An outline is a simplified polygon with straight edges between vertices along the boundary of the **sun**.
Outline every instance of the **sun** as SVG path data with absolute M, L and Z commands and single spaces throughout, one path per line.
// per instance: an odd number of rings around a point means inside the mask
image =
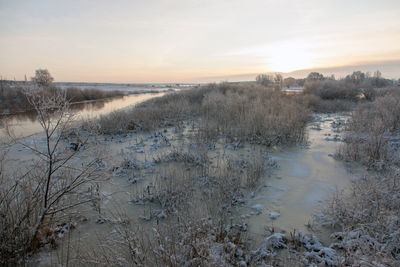
M 267 59 L 267 63 L 272 71 L 283 72 L 290 72 L 296 70 L 310 68 L 313 66 L 313 62 L 312 55 L 307 48 L 303 45 L 292 43 L 288 44 L 281 45 L 274 47 L 270 48 L 269 55 Z

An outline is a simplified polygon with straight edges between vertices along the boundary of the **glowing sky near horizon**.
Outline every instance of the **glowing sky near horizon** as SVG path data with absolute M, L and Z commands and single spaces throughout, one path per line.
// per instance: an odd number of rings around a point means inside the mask
M 22 80 L 25 74 L 29 77 L 33 76 L 35 68 L 47 68 L 57 81 L 128 82 L 171 82 L 192 81 L 204 77 L 269 72 L 288 72 L 301 69 L 320 68 L 400 60 L 400 0 L 367 1 L 355 0 L 305 0 L 301 1 L 241 0 L 145 0 L 115 1 L 97 0 L 64 1 L 50 0 L 22 1 L 0 0 L 0 75 L 4 78 Z

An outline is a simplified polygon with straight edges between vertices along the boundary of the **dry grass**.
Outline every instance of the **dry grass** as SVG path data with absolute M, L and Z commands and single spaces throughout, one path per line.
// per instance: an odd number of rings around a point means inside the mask
M 400 263 L 400 219 L 398 215 L 400 214 L 400 173 L 397 171 L 392 171 L 388 174 L 384 175 L 368 175 L 353 183 L 351 194 L 345 196 L 338 194 L 333 197 L 324 211 L 325 223 L 340 226 L 342 230 L 338 233 L 332 235 L 337 238 L 336 248 L 343 250 L 347 264 L 359 266 L 363 262 L 367 262 L 373 264 L 382 264 L 382 266 L 398 266 Z
M 319 101 L 313 110 L 316 112 L 328 113 L 347 112 L 352 111 L 356 107 L 357 103 L 351 100 L 341 99 L 336 99 L 332 100 L 323 100 Z
M 4 165 L 2 167 L 0 178 L 0 241 L 0 263 L 3 265 L 22 263 L 26 260 L 26 256 L 30 248 L 30 243 L 32 234 L 31 231 L 34 227 L 39 217 L 41 198 L 34 189 L 38 179 L 34 172 L 21 175 L 21 178 L 10 177 L 4 174 Z M 3 165 L 4 160 L 1 161 Z
M 312 94 L 317 96 L 324 100 L 344 99 L 351 100 L 355 101 L 359 99 L 361 92 L 360 88 L 351 83 L 348 83 L 344 80 L 324 80 L 320 81 L 306 81 L 304 88 L 304 94 Z
M 7 111 L 10 113 L 21 112 L 32 110 L 34 108 L 29 102 L 24 91 L 32 89 L 35 86 L 31 84 L 27 84 L 24 86 L 11 86 L 7 84 L 0 84 L 0 113 Z M 67 100 L 71 103 L 86 101 L 91 100 L 97 100 L 115 97 L 121 97 L 125 95 L 123 91 L 105 91 L 97 89 L 87 89 L 83 90 L 79 88 L 73 87 L 68 88 L 64 90 L 52 85 L 42 90 L 41 94 L 48 97 L 55 94 L 59 94 L 61 92 L 65 93 Z
M 400 125 L 400 91 L 395 92 L 391 92 L 383 96 L 379 97 L 373 102 L 360 105 L 353 114 L 349 122 L 345 139 L 346 143 L 338 150 L 338 156 L 346 160 L 354 161 L 358 161 L 370 167 L 381 169 L 390 164 L 399 164 L 400 160 L 398 153 L 398 144 Z
M 10 85 L 2 84 L 0 90 L 0 113 L 4 112 L 8 113 L 19 112 L 26 110 L 30 110 L 34 108 L 33 107 L 29 102 L 24 93 L 24 88 L 22 87 L 11 87 Z
M 256 87 L 245 88 L 233 87 L 225 91 L 213 92 L 207 95 L 204 100 L 202 105 L 203 113 L 200 130 L 203 136 L 215 138 L 219 135 L 225 136 L 232 140 L 248 141 L 267 145 L 267 146 L 279 144 L 295 143 L 301 141 L 304 135 L 304 127 L 309 115 L 309 111 L 289 97 L 283 96 L 279 93 L 272 92 L 264 88 Z
M 314 112 L 329 113 L 346 112 L 354 110 L 357 104 L 357 102 L 353 100 L 345 99 L 323 99 L 319 96 L 312 94 L 306 93 L 304 94 L 300 94 L 293 96 L 298 103 Z
M 303 105 L 297 103 L 293 97 L 282 95 L 278 92 L 274 92 L 262 86 L 246 85 L 220 84 L 222 85 L 211 85 L 191 90 L 170 94 L 144 102 L 129 111 L 119 111 L 106 116 L 102 116 L 96 123 L 99 132 L 108 134 L 117 133 L 122 133 L 134 130 L 152 131 L 161 127 L 172 126 L 180 126 L 184 120 L 199 120 L 199 127 L 195 137 L 202 142 L 211 142 L 221 136 L 225 136 L 232 141 L 238 140 L 264 144 L 268 146 L 280 144 L 294 143 L 302 141 L 304 136 L 304 128 L 309 115 L 309 110 Z
M 254 159 L 249 162 L 243 162 L 243 168 L 239 168 L 235 161 L 230 159 L 220 160 L 218 168 L 209 168 L 204 165 L 199 165 L 190 159 L 199 157 L 194 155 L 187 157 L 183 153 L 178 156 L 170 157 L 167 165 L 160 161 L 160 171 L 154 175 L 153 181 L 143 188 L 143 192 L 138 195 L 136 199 L 144 202 L 144 209 L 153 207 L 153 212 L 156 207 L 161 208 L 167 216 L 150 215 L 145 225 L 141 227 L 130 218 L 119 220 L 124 223 L 115 224 L 110 235 L 104 236 L 96 247 L 91 249 L 80 249 L 68 261 L 74 264 L 93 266 L 117 265 L 132 266 L 245 266 L 251 264 L 252 257 L 246 232 L 247 228 L 243 222 L 234 222 L 231 217 L 236 206 L 243 203 L 243 195 L 247 186 L 255 186 L 267 169 L 263 162 Z M 254 166 L 258 166 L 254 172 L 245 170 Z M 246 174 L 252 178 L 246 179 Z
M 128 220 L 122 224 L 117 224 L 111 234 L 101 237 L 95 248 L 82 247 L 71 254 L 69 261 L 72 265 L 87 266 L 206 266 L 238 266 L 241 261 L 245 264 L 250 260 L 249 251 L 245 249 L 247 240 L 246 234 L 236 227 L 226 227 L 222 232 L 209 217 L 204 217 L 195 210 L 183 214 L 179 214 L 176 220 L 168 223 L 158 222 L 151 225 L 151 231 L 145 230 Z
M 218 158 L 216 164 L 215 168 L 209 167 L 212 163 L 208 158 L 207 151 L 201 150 L 189 152 L 182 152 L 172 151 L 156 161 L 162 164 L 159 168 L 159 170 L 152 178 L 151 182 L 143 188 L 143 190 L 136 195 L 135 199 L 147 203 L 156 203 L 164 210 L 169 213 L 185 210 L 188 204 L 193 205 L 194 202 L 200 201 L 197 208 L 206 210 L 220 220 L 226 217 L 226 212 L 230 212 L 234 206 L 241 203 L 246 189 L 256 187 L 261 179 L 274 167 L 271 160 L 265 158 L 261 155 L 254 155 L 249 160 L 225 158 L 225 159 Z
M 181 209 L 187 202 L 192 200 L 195 189 L 195 182 L 191 175 L 191 173 L 186 171 L 182 166 L 176 165 L 169 165 L 161 170 L 154 178 L 153 176 L 154 181 L 145 187 L 143 192 L 136 198 L 146 202 L 157 203 L 164 211 L 171 213 Z
M 124 223 L 114 232 L 117 236 L 110 239 L 105 244 L 100 246 L 101 252 L 94 257 L 77 258 L 77 263 L 92 265 L 137 265 L 150 266 L 159 265 L 180 266 L 185 264 L 195 266 L 215 266 L 249 264 L 252 257 L 247 256 L 248 247 L 245 235 L 246 225 L 241 222 L 233 222 L 232 214 L 236 213 L 236 207 L 243 205 L 245 197 L 249 190 L 255 188 L 266 174 L 269 167 L 263 155 L 255 155 L 249 159 L 218 158 L 212 163 L 208 157 L 208 145 L 204 148 L 185 152 L 180 148 L 173 150 L 161 157 L 158 163 L 165 168 L 154 175 L 137 196 L 148 207 L 159 207 L 167 214 L 169 225 L 157 226 L 152 234 L 142 233 Z M 142 103 L 130 111 L 119 111 L 103 117 L 92 123 L 100 133 L 124 133 L 130 131 L 150 131 L 169 126 L 180 127 L 185 120 L 199 121 L 199 128 L 194 128 L 194 138 L 201 142 L 215 140 L 221 136 L 228 141 L 246 141 L 263 144 L 267 146 L 299 142 L 303 140 L 305 125 L 309 115 L 309 109 L 296 102 L 295 98 L 271 91 L 265 87 L 224 84 L 220 84 L 170 94 Z M 125 159 L 123 167 L 134 170 L 137 162 L 132 159 Z M 157 222 L 160 218 L 150 212 L 149 223 Z
M 44 196 L 46 181 L 46 165 L 39 163 L 22 173 L 13 172 L 11 176 L 8 170 L 3 168 L 0 173 L 0 263 L 4 266 L 24 265 L 29 256 L 38 249 L 45 245 L 56 246 L 56 239 L 57 234 L 56 225 L 67 220 L 67 214 L 71 210 L 79 203 L 83 203 L 90 200 L 90 196 L 79 190 L 79 184 L 72 184 L 72 181 L 76 178 L 74 173 L 67 169 L 61 170 L 56 173 L 56 180 L 50 184 L 51 192 L 51 201 L 56 201 L 51 210 L 47 210 L 47 215 L 43 221 L 41 221 L 41 216 L 45 210 L 43 207 Z M 60 194 L 66 191 L 66 188 L 69 184 L 77 188 L 63 195 Z M 89 175 L 87 173 L 83 173 L 84 177 Z M 37 233 L 35 229 L 39 225 Z M 1 162 L 7 164 L 7 161 Z M 60 210 L 64 212 L 57 212 Z
M 357 266 L 364 264 L 368 264 L 376 266 L 398 266 L 400 262 L 400 220 L 398 214 L 400 214 L 400 176 L 399 167 L 400 159 L 399 148 L 400 106 L 400 91 L 388 91 L 385 95 L 377 97 L 374 102 L 361 104 L 353 114 L 348 124 L 345 144 L 341 146 L 338 152 L 338 157 L 351 161 L 357 161 L 378 172 L 370 172 L 363 177 L 353 182 L 350 193 L 344 194 L 337 194 L 332 197 L 323 213 L 326 224 L 340 226 L 342 231 L 332 235 L 338 240 L 334 247 L 344 251 L 345 264 Z
M 360 101 L 373 101 L 377 96 L 381 96 L 391 89 L 388 89 L 391 87 L 381 88 L 374 88 L 371 84 L 367 83 L 355 84 L 344 79 L 345 80 L 332 80 L 306 81 L 304 87 L 304 95 L 299 97 L 300 102 L 303 102 L 308 105 L 314 111 L 319 112 L 330 113 L 346 111 L 352 111 Z
M 98 89 L 93 88 L 91 89 L 87 89 L 83 90 L 79 88 L 75 87 L 70 87 L 65 89 L 66 98 L 72 103 L 77 102 L 79 102 L 91 100 L 96 100 L 109 98 L 116 97 L 121 97 L 125 95 L 124 92 L 115 90 L 113 91 L 106 91 Z
M 100 176 L 96 171 L 98 167 L 95 160 L 84 165 L 74 164 L 73 160 L 79 151 L 75 149 L 65 149 L 64 138 L 73 123 L 73 116 L 69 110 L 69 104 L 62 92 L 51 94 L 46 90 L 42 91 L 36 91 L 25 92 L 30 104 L 34 107 L 38 115 L 38 119 L 43 131 L 44 142 L 39 145 L 35 140 L 13 139 L 12 149 L 19 149 L 23 148 L 28 150 L 27 155 L 32 158 L 30 164 L 19 166 L 20 162 L 12 163 L 6 156 L 6 146 L 1 147 L 0 165 L 0 261 L 2 265 L 24 265 L 27 256 L 45 244 L 55 245 L 55 233 L 54 224 L 62 221 L 65 214 L 77 206 L 93 200 L 87 193 L 82 191 L 82 186 L 89 184 Z M 75 135 L 74 140 L 80 140 Z
M 117 111 L 108 115 L 102 116 L 95 122 L 86 122 L 92 124 L 94 123 L 99 133 L 106 134 L 110 134 L 123 133 L 135 130 L 144 131 L 150 131 L 169 126 L 180 126 L 183 120 L 195 115 L 199 112 L 202 99 L 204 94 L 209 88 L 203 88 L 201 89 L 189 90 L 176 93 L 171 93 L 161 97 L 151 99 L 134 107 L 133 109 L 126 111 Z

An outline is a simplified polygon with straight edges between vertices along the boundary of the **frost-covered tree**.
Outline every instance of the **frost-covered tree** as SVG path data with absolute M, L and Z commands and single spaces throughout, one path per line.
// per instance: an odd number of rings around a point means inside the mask
M 283 81 L 285 87 L 289 88 L 295 85 L 296 83 L 296 79 L 292 77 L 288 77 L 289 78 L 285 78 Z
M 54 242 L 52 227 L 61 220 L 68 210 L 70 211 L 77 206 L 94 200 L 93 194 L 87 194 L 82 187 L 87 185 L 91 186 L 99 176 L 97 158 L 80 165 L 73 160 L 80 152 L 79 148 L 86 144 L 86 139 L 73 126 L 73 114 L 70 110 L 64 91 L 57 91 L 53 94 L 49 94 L 46 87 L 36 86 L 32 88 L 26 88 L 25 95 L 31 105 L 37 113 L 37 119 L 43 131 L 42 135 L 44 142 L 36 142 L 36 139 L 29 140 L 16 138 L 9 130 L 9 135 L 14 141 L 32 152 L 32 164 L 26 171 L 22 168 L 23 174 L 16 171 L 14 173 L 2 172 L 1 166 L 2 161 L 0 152 L 0 204 L 0 241 L 0 265 L 14 266 L 16 262 L 24 262 L 26 256 L 46 242 Z M 68 143 L 70 138 L 76 143 Z
M 277 73 L 276 75 L 275 73 L 274 80 L 274 88 L 277 92 L 278 91 L 282 90 L 283 84 L 283 78 L 281 74 Z
M 307 76 L 306 80 L 309 81 L 314 81 L 323 80 L 325 79 L 323 75 L 317 72 L 312 72 Z
M 262 85 L 267 87 L 273 84 L 274 84 L 274 77 L 272 75 L 262 74 L 258 74 L 256 78 L 256 82 Z
M 54 80 L 54 78 L 52 77 L 47 69 L 39 69 L 35 71 L 35 76 L 31 78 L 32 82 L 38 85 L 43 87 L 47 87 L 51 86 Z
M 365 79 L 366 77 L 365 73 L 364 73 L 360 71 L 354 71 L 351 75 L 347 75 L 346 77 L 346 81 L 348 81 L 356 85 L 360 85 Z

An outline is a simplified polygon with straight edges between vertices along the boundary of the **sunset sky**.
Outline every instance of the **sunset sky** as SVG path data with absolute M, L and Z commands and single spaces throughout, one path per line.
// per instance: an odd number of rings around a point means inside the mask
M 239 0 L 170 0 L 88 1 L 84 0 L 76 1 L 38 0 L 32 1 L 0 0 L 0 75 L 4 78 L 22 80 L 26 74 L 28 78 L 34 75 L 35 68 L 47 68 L 57 81 L 120 82 L 162 82 L 205 81 L 209 77 L 223 77 L 269 72 L 289 72 L 305 69 L 324 69 L 340 75 L 340 70 L 354 65 L 354 70 L 374 71 L 378 66 L 386 78 L 400 78 L 400 0 L 365 1 L 355 0 L 305 0 L 301 1 Z

